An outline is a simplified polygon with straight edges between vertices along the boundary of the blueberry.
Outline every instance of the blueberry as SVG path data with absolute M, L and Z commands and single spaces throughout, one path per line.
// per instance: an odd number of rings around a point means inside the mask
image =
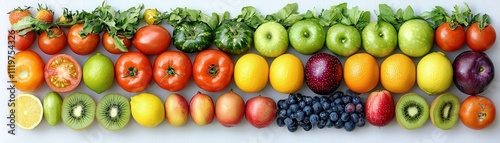
M 337 92 L 333 93 L 333 98 L 336 99 L 343 96 L 345 94 L 341 91 L 335 91 Z
M 316 96 L 313 97 L 313 102 L 320 102 L 320 97 Z
M 358 118 L 360 119 L 356 122 L 356 126 L 361 127 L 363 127 L 364 126 L 366 122 L 364 118 Z
M 328 110 L 330 107 L 330 103 L 328 102 L 324 102 L 323 104 L 322 102 L 322 106 L 323 110 Z
M 300 110 L 296 112 L 295 117 L 298 121 L 302 121 L 304 119 L 305 115 L 306 114 L 302 111 Z
M 364 109 L 362 104 L 360 103 L 356 104 L 356 105 L 355 109 L 356 107 L 356 112 L 359 113 L 363 112 Z
M 344 129 L 349 132 L 353 131 L 355 128 L 355 124 L 351 121 L 347 121 L 349 122 L 345 122 L 344 125 Z
M 294 96 L 289 96 L 288 100 L 287 98 L 287 103 L 290 104 L 295 104 L 296 102 L 296 100 Z
M 279 115 L 282 117 L 287 117 L 287 110 L 286 109 L 282 109 L 280 110 L 279 111 Z
M 328 128 L 332 128 L 334 126 L 334 122 L 330 120 L 327 120 L 325 126 Z
M 293 124 L 294 120 L 293 122 L 293 119 L 289 118 L 285 118 L 284 121 L 284 123 L 288 126 L 292 124 Z
M 303 101 L 305 101 L 307 105 L 312 105 L 313 101 L 313 98 L 309 96 L 305 96 L 305 100 Z
M 306 116 L 308 116 L 312 114 L 312 110 L 311 106 L 306 106 L 302 109 Z
M 322 110 L 322 106 L 319 102 L 315 102 L 317 103 L 314 103 L 312 107 L 315 114 L 316 113 L 317 114 L 321 112 Z
M 334 123 L 334 127 L 337 129 L 340 129 L 344 127 L 344 122 L 342 120 L 338 120 L 338 121 Z
M 349 114 L 344 112 L 344 113 L 341 114 L 341 120 L 345 122 L 349 120 L 350 118 Z
M 361 100 L 359 96 L 356 96 L 352 98 L 352 103 L 356 105 L 357 104 L 361 102 Z
M 349 113 L 353 113 L 355 110 L 355 105 L 351 103 L 347 103 L 345 107 L 345 112 Z
M 328 98 L 326 96 L 322 96 L 320 99 L 321 102 L 328 102 Z
M 325 120 L 327 120 L 329 118 L 329 114 L 325 111 L 322 112 L 321 111 L 319 115 L 320 119 Z
M 359 116 L 355 113 L 351 113 L 350 116 L 351 116 L 351 120 L 354 122 L 357 122 L 359 120 Z
M 331 108 L 325 111 L 329 114 L 333 112 L 334 112 Z
M 290 125 L 287 125 L 287 128 L 289 132 L 294 132 L 298 129 L 298 125 L 292 125 L 294 124 Z
M 309 118 L 310 122 L 312 125 L 316 125 L 319 121 L 319 116 L 316 114 L 312 114 Z
M 306 124 L 307 123 L 305 123 L 302 121 L 297 121 L 298 126 L 302 126 Z
M 332 112 L 331 114 L 330 112 L 329 119 L 332 121 L 337 121 L 338 119 L 339 118 L 337 113 L 336 112 Z
M 305 101 L 300 101 L 298 104 L 300 108 L 303 108 L 307 105 Z
M 365 118 L 365 113 L 363 112 L 359 113 L 357 113 L 359 118 Z
M 344 108 L 345 107 L 341 105 L 337 105 L 337 112 L 340 113 L 345 112 Z
M 305 131 L 310 131 L 311 130 L 313 126 L 310 124 L 304 124 L 306 125 L 302 126 Z
M 327 96 L 328 100 L 328 102 L 331 102 L 335 100 L 335 99 L 332 95 L 328 95 L 330 96 Z
M 284 109 L 283 104 L 284 102 L 285 104 L 285 100 L 283 99 L 279 100 L 277 103 L 278 107 L 278 111 L 280 109 Z
M 359 95 L 359 94 L 349 89 L 347 90 L 346 91 L 346 95 Z
M 291 116 L 289 115 L 293 114 L 293 112 L 289 107 L 287 110 L 287 116 Z
M 331 103 L 330 101 L 330 107 L 333 107 L 337 105 L 333 100 Z
M 338 98 L 334 100 L 334 103 L 338 105 L 343 104 L 342 102 L 343 102 L 341 98 Z
M 325 127 L 326 125 L 326 121 L 324 120 L 320 120 L 318 124 L 317 125 L 318 128 L 321 129 Z
M 280 127 L 282 127 L 286 125 L 284 121 L 285 118 L 281 117 L 278 117 L 276 120 L 277 125 Z
M 293 113 L 288 116 L 292 119 L 296 119 L 296 113 Z
M 300 107 L 299 106 L 298 104 L 291 104 L 289 108 L 293 111 L 291 112 L 295 112 L 294 113 L 298 111 Z
M 337 107 L 338 106 L 331 106 L 331 110 L 334 112 L 338 112 L 339 111 Z
M 344 104 L 351 103 L 352 101 L 352 97 L 350 96 L 344 96 L 343 95 L 342 100 Z
M 298 102 L 303 101 L 303 95 L 299 93 L 297 93 L 296 96 L 296 101 Z
M 310 123 L 310 118 L 311 117 L 308 116 L 304 117 L 304 119 L 302 121 L 307 124 Z
M 282 106 L 283 108 L 281 109 L 288 109 L 289 105 L 288 103 L 284 102 L 283 104 L 282 102 Z

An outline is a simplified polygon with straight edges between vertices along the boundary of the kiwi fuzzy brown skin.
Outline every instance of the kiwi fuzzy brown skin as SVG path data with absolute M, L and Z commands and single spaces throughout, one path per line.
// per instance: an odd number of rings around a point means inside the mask
M 101 98 L 97 105 L 96 112 L 96 117 L 101 126 L 106 129 L 112 131 L 120 130 L 124 128 L 128 123 L 130 119 L 131 113 L 130 104 L 128 98 L 122 95 L 118 94 L 110 93 L 111 94 L 107 94 Z
M 448 130 L 453 128 L 455 126 L 458 121 L 460 108 L 460 101 L 456 95 L 450 93 L 446 93 L 446 94 L 439 95 L 432 103 L 430 109 L 430 114 L 431 122 L 437 127 L 444 130 Z M 444 119 L 443 115 L 442 115 L 445 109 L 444 108 L 448 109 L 447 118 L 448 119 Z M 445 107 L 447 106 L 448 108 Z
M 415 93 L 410 93 L 403 95 L 399 100 L 396 105 L 396 117 L 398 124 L 402 127 L 406 129 L 411 130 L 419 128 L 425 124 L 429 117 L 429 107 L 427 101 L 421 96 Z M 415 106 L 413 105 L 407 105 L 409 104 L 420 104 L 422 107 L 419 108 L 420 116 L 415 122 L 411 123 L 405 119 L 405 115 L 406 109 L 408 109 L 409 108 L 404 106 Z
M 63 101 L 62 110 L 62 114 L 61 112 L 62 119 L 65 125 L 75 130 L 79 130 L 84 129 L 90 126 L 93 122 L 95 117 L 96 105 L 95 101 L 88 95 L 84 93 L 80 92 L 75 92 L 66 97 Z M 75 115 L 76 111 L 82 111 L 77 113 L 82 113 L 78 115 L 80 116 Z

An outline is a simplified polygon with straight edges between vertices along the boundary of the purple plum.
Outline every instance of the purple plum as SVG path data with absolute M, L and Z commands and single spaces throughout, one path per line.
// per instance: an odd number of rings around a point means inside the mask
M 309 58 L 305 66 L 305 73 L 306 83 L 309 88 L 315 93 L 321 95 L 328 95 L 333 93 L 339 86 L 342 80 L 343 72 L 342 65 L 338 58 L 333 55 L 325 53 L 318 53 Z
M 453 63 L 454 75 L 454 83 L 459 90 L 464 93 L 470 95 L 475 95 L 480 93 L 486 90 L 488 86 L 494 78 L 494 65 L 490 59 L 485 53 L 481 52 L 468 51 L 464 51 L 456 57 Z

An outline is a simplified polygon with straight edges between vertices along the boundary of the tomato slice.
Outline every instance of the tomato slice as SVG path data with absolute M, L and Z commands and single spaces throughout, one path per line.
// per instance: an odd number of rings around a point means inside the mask
M 36 53 L 30 50 L 26 50 L 16 54 L 14 57 L 15 67 L 15 72 L 13 76 L 9 75 L 15 81 L 14 84 L 18 90 L 20 90 L 24 92 L 30 92 L 35 90 L 39 88 L 43 83 L 44 75 L 43 76 L 44 64 L 42 58 Z M 11 69 L 9 68 L 9 70 L 13 70 Z
M 46 82 L 51 89 L 56 92 L 62 93 L 71 91 L 78 86 L 80 82 L 82 77 L 82 73 L 81 68 L 78 62 L 72 57 L 68 55 L 64 54 L 60 54 L 50 58 L 45 66 L 45 78 Z

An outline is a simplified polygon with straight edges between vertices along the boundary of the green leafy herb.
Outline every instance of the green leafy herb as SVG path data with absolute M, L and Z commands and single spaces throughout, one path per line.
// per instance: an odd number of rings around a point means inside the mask
M 475 15 L 472 21 L 473 23 L 477 23 L 479 28 L 481 29 L 479 30 L 482 30 L 487 27 L 490 23 L 490 18 L 488 14 L 483 14 L 479 13 Z
M 50 28 L 54 25 L 51 23 L 47 23 L 44 21 L 40 20 L 36 18 L 31 15 L 30 15 L 23 18 L 13 25 L 12 26 L 12 30 L 19 31 L 19 33 L 18 34 L 22 36 L 26 35 L 29 32 L 34 31 L 38 33 L 40 33 L 44 31 L 50 30 Z
M 324 10 L 321 12 L 320 19 L 321 23 L 323 23 L 323 26 L 331 26 L 339 23 L 350 26 L 355 26 L 358 30 L 362 30 L 370 21 L 370 12 L 368 11 L 364 11 L 360 10 L 357 6 L 352 8 L 351 9 L 347 8 L 347 3 L 342 3 L 338 5 L 331 6 L 330 9 Z
M 241 9 L 241 14 L 235 17 L 233 20 L 238 22 L 242 22 L 251 27 L 255 29 L 264 21 L 264 17 L 258 12 L 256 10 L 253 6 L 246 6 Z M 225 12 L 224 15 L 224 20 L 230 20 L 229 17 L 229 12 Z
M 167 24 L 174 25 L 176 25 L 184 21 L 199 21 L 207 23 L 212 29 L 214 29 L 220 24 L 221 20 L 224 16 L 224 14 L 220 14 L 214 13 L 210 16 L 203 13 L 199 10 L 189 9 L 186 7 L 182 8 L 178 8 L 174 9 L 171 13 L 165 14 L 166 15 L 161 18 L 167 20 Z
M 454 10 L 452 12 L 452 19 L 460 24 L 465 26 L 469 26 L 471 23 L 472 19 L 472 15 L 473 15 L 470 8 L 469 8 L 468 4 L 464 2 L 465 8 L 465 10 L 463 10 L 457 5 L 454 6 Z
M 430 20 L 431 27 L 432 27 L 435 29 L 443 23 L 446 22 L 451 22 L 452 20 L 452 19 L 448 14 L 444 8 L 440 6 L 436 6 L 433 10 L 429 12 L 429 11 L 422 13 L 421 16 L 423 19 Z M 456 29 L 456 26 L 455 27 Z
M 400 8 L 394 13 L 393 9 L 389 6 L 385 4 L 379 4 L 379 14 L 377 17 L 379 22 L 380 21 L 384 21 L 392 24 L 398 31 L 400 27 L 405 21 L 408 21 L 414 19 L 423 19 L 419 16 L 415 16 L 414 11 L 411 6 L 407 6 L 404 10 Z
M 298 4 L 296 3 L 290 3 L 292 4 L 288 4 L 281 9 L 277 12 L 266 16 L 265 19 L 267 21 L 274 21 L 279 23 L 286 27 L 289 27 L 294 24 L 294 23 L 303 19 L 303 17 L 302 15 L 298 13 Z

